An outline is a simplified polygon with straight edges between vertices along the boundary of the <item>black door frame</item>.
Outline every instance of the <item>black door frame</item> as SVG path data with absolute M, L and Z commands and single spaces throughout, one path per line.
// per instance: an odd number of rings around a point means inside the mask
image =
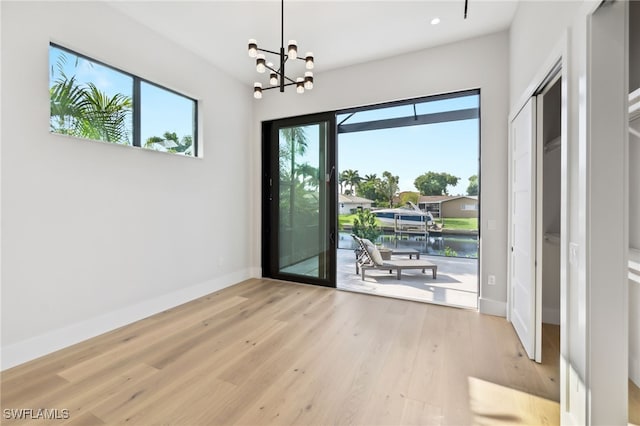
M 440 100 L 475 94 L 481 98 L 481 89 L 477 88 L 373 104 L 319 113 L 298 116 L 262 122 L 262 238 L 261 245 L 262 277 L 305 283 L 337 288 L 337 264 L 338 232 L 337 213 L 338 209 L 337 196 L 338 189 L 337 180 L 338 160 L 337 156 L 339 127 L 345 130 L 344 123 L 337 123 L 337 115 L 358 112 L 414 103 L 427 100 Z M 277 204 L 273 202 L 273 184 L 275 176 L 271 173 L 278 173 L 278 146 L 270 143 L 275 137 L 275 128 L 317 123 L 328 122 L 327 139 L 327 168 L 330 172 L 325 180 L 329 193 L 327 202 L 329 227 L 327 248 L 329 252 L 327 257 L 330 263 L 328 281 L 297 275 L 278 273 L 278 261 L 277 229 L 272 232 L 277 223 L 279 213 Z M 482 126 L 480 101 L 477 109 L 478 127 L 478 180 L 479 184 L 478 195 L 478 235 L 477 300 L 480 296 L 480 279 L 481 257 L 480 243 L 481 237 L 481 195 L 482 191 L 481 176 Z M 423 116 L 423 124 L 442 120 L 447 113 L 443 114 L 436 113 Z M 411 124 L 404 120 L 390 119 L 380 128 L 405 126 Z M 469 111 L 463 111 L 460 116 L 451 116 L 455 120 L 471 118 Z M 366 130 L 360 125 L 350 131 Z
M 336 147 L 337 129 L 335 112 L 327 112 L 293 117 L 262 122 L 262 225 L 262 276 L 270 278 L 305 283 L 335 288 L 337 284 L 337 267 L 336 263 L 337 251 L 337 197 L 336 170 Z M 325 212 L 329 230 L 324 234 L 327 250 L 326 257 L 328 264 L 328 274 L 326 279 L 283 273 L 279 271 L 278 259 L 279 247 L 278 235 L 279 209 L 277 197 L 279 193 L 279 145 L 273 142 L 278 140 L 278 132 L 280 128 L 315 124 L 324 122 L 328 123 L 327 129 L 326 154 L 326 168 L 327 172 L 325 176 L 319 176 L 320 185 L 325 185 L 327 193 Z

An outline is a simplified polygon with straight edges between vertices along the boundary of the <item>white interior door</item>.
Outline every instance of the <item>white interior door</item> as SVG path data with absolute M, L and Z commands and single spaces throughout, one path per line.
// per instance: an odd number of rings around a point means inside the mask
M 530 359 L 535 359 L 536 337 L 536 283 L 535 279 L 536 181 L 535 175 L 536 171 L 536 100 L 533 96 L 525 105 L 511 123 L 510 178 L 510 242 L 511 246 L 510 267 L 510 319 Z

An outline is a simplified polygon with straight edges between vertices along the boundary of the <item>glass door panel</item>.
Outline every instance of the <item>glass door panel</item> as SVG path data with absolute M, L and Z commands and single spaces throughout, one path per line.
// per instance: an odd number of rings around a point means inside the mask
M 270 123 L 269 153 L 271 157 L 267 174 L 269 198 L 265 200 L 269 205 L 266 210 L 270 216 L 267 232 L 270 243 L 262 247 L 269 252 L 263 258 L 264 276 L 330 286 L 335 286 L 335 251 L 334 212 L 335 194 L 332 157 L 334 134 L 331 118 L 324 119 L 301 117 L 294 120 L 281 120 Z
M 279 200 L 278 204 L 280 221 L 279 226 L 279 272 L 289 274 L 310 276 L 316 278 L 323 279 L 328 276 L 325 259 L 328 249 L 327 239 L 323 237 L 327 234 L 326 201 L 327 191 L 320 178 L 326 175 L 326 122 L 308 125 L 280 128 L 278 133 L 280 166 L 279 171 Z

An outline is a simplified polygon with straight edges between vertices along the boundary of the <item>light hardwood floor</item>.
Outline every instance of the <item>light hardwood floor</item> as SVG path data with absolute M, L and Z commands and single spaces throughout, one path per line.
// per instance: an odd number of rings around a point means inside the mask
M 629 425 L 640 426 L 640 389 L 629 379 Z
M 54 424 L 169 424 L 173 425 L 350 424 L 426 425 L 435 424 L 558 424 L 558 328 L 545 327 L 546 364 L 539 365 L 528 360 L 511 327 L 504 319 L 464 310 L 269 280 L 250 280 L 1 373 L 2 409 L 26 408 L 69 409 L 69 419 L 50 422 Z M 25 424 L 19 421 L 3 420 L 3 424 Z

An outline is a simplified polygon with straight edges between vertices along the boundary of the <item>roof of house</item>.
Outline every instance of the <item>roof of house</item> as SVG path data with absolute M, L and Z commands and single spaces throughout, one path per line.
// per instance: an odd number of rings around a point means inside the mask
M 369 204 L 373 203 L 373 201 L 365 198 L 355 196 L 339 194 L 338 197 L 339 197 L 338 202 L 341 203 L 352 203 L 365 204 Z
M 464 198 L 472 199 L 477 202 L 477 196 L 455 196 L 441 195 L 436 196 L 420 196 L 418 203 L 441 203 L 457 199 Z

